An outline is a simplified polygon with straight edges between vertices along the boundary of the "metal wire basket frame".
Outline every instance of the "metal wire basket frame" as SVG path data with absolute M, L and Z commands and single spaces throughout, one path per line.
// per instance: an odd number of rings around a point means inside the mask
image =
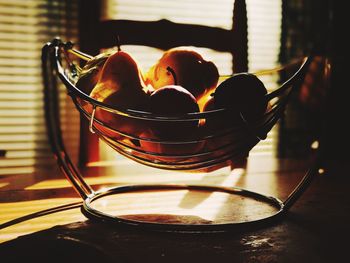
M 236 157 L 244 150 L 249 150 L 261 140 L 265 138 L 267 134 L 282 116 L 294 87 L 303 80 L 304 76 L 313 57 L 309 56 L 303 60 L 299 69 L 277 89 L 265 95 L 267 101 L 278 100 L 272 104 L 271 109 L 258 120 L 252 123 L 247 122 L 242 115 L 242 125 L 217 134 L 207 134 L 185 140 L 165 141 L 140 137 L 125 133 L 107 125 L 94 117 L 97 109 L 101 109 L 112 114 L 138 120 L 174 122 L 178 123 L 216 117 L 223 113 L 225 109 L 196 113 L 191 113 L 178 116 L 165 116 L 139 111 L 109 106 L 90 97 L 75 86 L 73 79 L 76 75 L 76 68 L 67 57 L 68 52 L 86 60 L 92 57 L 74 49 L 72 43 L 54 39 L 53 41 L 45 44 L 42 49 L 42 66 L 44 85 L 44 98 L 45 116 L 49 141 L 59 167 L 83 200 L 82 212 L 89 218 L 98 219 L 104 221 L 142 227 L 148 229 L 159 231 L 201 232 L 219 232 L 264 226 L 282 218 L 307 188 L 317 173 L 321 162 L 322 157 L 318 156 L 301 181 L 290 194 L 286 200 L 282 201 L 277 198 L 235 187 L 200 186 L 192 185 L 129 185 L 94 191 L 84 179 L 78 168 L 74 165 L 65 149 L 60 126 L 58 95 L 58 78 L 63 83 L 77 108 L 90 122 L 90 130 L 96 133 L 114 149 L 125 156 L 143 164 L 162 169 L 179 170 L 197 170 L 214 166 Z M 255 220 L 217 224 L 172 224 L 157 222 L 145 222 L 123 218 L 105 213 L 96 209 L 91 205 L 95 200 L 112 195 L 148 190 L 179 190 L 181 189 L 215 192 L 220 192 L 255 199 L 275 207 L 276 212 L 266 217 Z M 217 149 L 220 153 L 213 156 L 213 151 L 206 150 L 192 154 L 188 153 L 163 154 L 145 151 L 141 148 L 115 139 L 105 134 L 104 129 L 121 135 L 125 138 L 139 140 L 148 140 L 154 143 L 176 144 L 183 145 L 214 139 L 218 136 L 237 135 L 244 133 L 249 137 L 242 145 L 234 141 Z M 82 105 L 82 101 L 91 106 L 92 111 L 88 111 Z M 63 66 L 62 61 L 67 65 L 68 69 Z M 222 148 L 228 149 L 222 152 Z

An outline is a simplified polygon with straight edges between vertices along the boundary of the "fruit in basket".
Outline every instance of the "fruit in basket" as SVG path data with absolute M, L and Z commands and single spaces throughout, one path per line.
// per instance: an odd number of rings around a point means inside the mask
M 179 48 L 172 48 L 164 53 L 162 57 L 158 60 L 156 64 L 152 66 L 146 75 L 146 84 L 152 85 L 155 90 L 167 85 L 180 85 L 186 89 L 198 99 L 204 95 L 209 90 L 217 86 L 219 75 L 218 70 L 214 63 L 206 60 L 197 52 L 191 49 Z M 170 67 L 173 72 L 168 72 Z
M 136 61 L 126 52 L 119 50 L 108 57 L 101 71 L 101 74 L 99 79 L 93 90 L 91 91 L 90 96 L 96 100 L 117 108 L 122 109 L 145 110 L 148 100 L 149 95 L 145 93 L 146 87 L 143 82 L 142 74 Z M 124 133 L 129 133 L 136 135 L 142 128 L 141 122 L 131 118 L 114 113 L 109 112 L 102 109 L 98 108 L 96 112 L 96 117 L 112 128 L 115 128 Z M 113 137 L 119 137 L 114 132 Z
M 146 94 L 144 91 L 145 86 L 143 85 L 142 74 L 136 62 L 127 52 L 121 51 L 117 51 L 108 58 L 103 66 L 99 80 L 93 89 L 90 94 L 91 97 L 99 101 L 109 104 L 115 104 L 113 106 L 124 108 L 128 108 L 137 109 L 138 106 L 143 104 Z
M 249 122 L 258 120 L 266 111 L 268 106 L 268 102 L 265 97 L 267 91 L 262 81 L 254 75 L 249 73 L 240 73 L 232 76 L 224 81 L 217 87 L 212 95 L 204 105 L 203 111 L 207 111 L 221 109 L 226 109 L 226 111 L 219 115 L 219 118 L 206 120 L 207 125 L 214 127 L 226 127 L 234 125 L 237 125 L 242 122 L 242 117 Z
M 151 94 L 149 102 L 149 108 L 150 112 L 160 115 L 163 115 L 169 117 L 173 116 L 177 116 L 188 113 L 199 112 L 199 107 L 195 98 L 189 91 L 184 88 L 180 86 L 174 85 L 168 85 L 156 90 Z M 192 130 L 198 126 L 198 121 L 184 121 L 180 122 L 164 121 L 154 121 L 151 127 L 155 134 L 161 137 L 173 138 L 183 134 L 185 135 Z
M 189 91 L 182 87 L 177 85 L 168 85 L 154 91 L 151 95 L 149 101 L 149 109 L 151 113 L 160 116 L 164 116 L 164 119 L 184 115 L 190 113 L 199 112 L 199 107 L 195 98 Z M 164 120 L 166 121 L 151 120 L 148 125 L 149 129 L 143 133 L 143 137 L 164 141 L 188 141 L 198 130 L 198 120 L 182 121 L 174 121 Z M 162 143 L 147 141 L 141 141 L 141 145 L 146 151 L 161 154 L 178 154 L 180 155 L 185 153 L 190 154 L 201 146 L 197 143 L 173 144 Z
M 214 98 L 215 108 L 224 108 L 228 110 L 234 114 L 241 113 L 243 118 L 248 122 L 257 120 L 264 114 L 267 108 L 268 103 L 265 97 L 267 91 L 262 81 L 258 77 L 253 74 L 247 73 L 240 73 L 232 76 L 224 81 L 215 89 Z
M 247 73 L 239 73 L 224 81 L 218 86 L 210 99 L 206 103 L 203 110 L 208 111 L 222 109 L 226 109 L 222 113 L 218 113 L 214 118 L 207 117 L 203 128 L 207 135 L 218 135 L 206 141 L 205 149 L 213 151 L 213 158 L 226 155 L 236 150 L 240 160 L 244 159 L 248 154 L 251 148 L 257 141 L 255 136 L 247 132 L 246 127 L 242 119 L 248 122 L 253 122 L 257 120 L 266 112 L 268 105 L 266 98 L 267 91 L 264 85 L 255 75 Z M 234 165 L 237 158 L 231 160 Z
M 235 125 L 237 126 L 242 123 L 239 113 L 235 112 L 219 112 L 212 116 L 207 117 L 204 123 L 201 127 L 204 135 L 207 136 L 211 136 L 213 137 L 206 140 L 205 148 L 209 151 L 213 151 L 212 158 L 214 159 L 222 155 L 224 155 L 232 149 L 230 145 L 239 139 L 230 132 Z M 216 110 L 221 108 L 215 104 L 215 99 L 212 95 L 204 106 L 203 111 L 206 112 Z
M 230 127 L 236 124 L 238 124 L 242 121 L 240 116 L 239 111 L 224 111 L 226 112 L 221 112 L 214 115 L 216 116 L 209 117 L 205 120 L 205 124 L 206 128 L 214 129 L 213 130 L 213 131 L 222 129 Z M 220 109 L 223 109 L 216 102 L 214 96 L 211 96 L 204 105 L 203 108 L 203 112 L 212 111 Z
M 79 73 L 79 77 L 77 82 L 76 85 L 77 88 L 86 94 L 89 95 L 97 83 L 101 75 L 103 65 L 107 59 L 111 54 L 111 52 L 104 52 L 94 57 L 88 61 L 87 62 L 82 69 L 83 70 Z M 92 105 L 83 100 L 79 98 L 77 98 L 78 102 L 82 106 L 84 110 L 91 114 L 92 110 Z
M 79 78 L 76 84 L 76 87 L 85 93 L 89 95 L 97 83 L 101 75 L 103 65 L 111 54 L 111 52 L 104 52 L 94 57 L 88 61 L 87 62 L 82 69 L 82 70 L 79 74 Z

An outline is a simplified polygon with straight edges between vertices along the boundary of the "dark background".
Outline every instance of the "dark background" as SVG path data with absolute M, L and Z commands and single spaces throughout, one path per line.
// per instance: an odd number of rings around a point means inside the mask
M 286 63 L 294 58 L 313 53 L 329 58 L 331 67 L 329 85 L 317 91 L 323 94 L 313 94 L 314 97 L 319 99 L 318 103 L 303 104 L 296 95 L 289 105 L 281 130 L 281 143 L 284 150 L 280 155 L 299 156 L 303 156 L 308 153 L 309 145 L 315 140 L 320 141 L 321 152 L 324 156 L 324 167 L 331 169 L 345 165 L 350 156 L 349 152 L 349 108 L 348 104 L 349 92 L 349 84 L 347 71 L 349 58 L 349 41 L 345 36 L 348 17 L 346 4 L 342 1 L 323 0 L 319 1 L 314 0 L 306 1 L 290 0 L 292 1 L 283 1 L 283 11 L 282 34 L 280 58 L 281 63 Z

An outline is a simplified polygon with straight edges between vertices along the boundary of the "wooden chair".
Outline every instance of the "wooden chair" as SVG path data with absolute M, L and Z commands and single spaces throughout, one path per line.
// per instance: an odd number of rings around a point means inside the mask
M 100 1 L 81 1 L 80 10 L 80 50 L 89 54 L 94 55 L 98 54 L 102 48 L 110 48 L 116 46 L 117 42 L 117 35 L 122 40 L 120 44 L 125 45 L 131 44 L 149 46 L 165 50 L 177 46 L 192 46 L 209 48 L 218 51 L 231 53 L 234 60 L 232 72 L 245 72 L 248 70 L 247 49 L 247 16 L 245 0 L 235 0 L 233 6 L 233 14 L 232 29 L 226 29 L 199 25 L 175 23 L 165 19 L 157 21 L 146 22 L 142 21 L 120 20 L 99 21 Z M 85 166 L 88 162 L 99 161 L 98 150 L 98 137 L 88 131 L 88 124 L 85 119 L 81 119 L 80 152 L 80 156 L 79 160 L 80 166 Z

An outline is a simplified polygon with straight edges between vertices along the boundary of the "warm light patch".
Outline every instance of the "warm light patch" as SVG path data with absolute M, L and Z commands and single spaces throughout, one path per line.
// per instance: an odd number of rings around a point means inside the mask
M 0 188 L 4 187 L 10 184 L 8 183 L 0 183 Z
M 138 164 L 133 164 L 133 171 L 130 175 L 130 164 L 128 165 L 115 166 L 118 168 L 112 168 L 106 172 L 105 176 L 88 177 L 84 179 L 89 185 L 101 187 L 120 184 L 135 184 L 170 183 L 174 183 L 186 181 L 192 183 L 199 183 L 206 177 L 206 173 L 193 173 L 166 171 L 166 170 L 159 172 L 158 169 L 146 167 Z M 72 187 L 68 180 L 62 176 L 62 179 L 47 179 L 26 187 L 25 190 L 32 190 L 55 189 Z M 220 181 L 224 173 L 222 169 L 217 172 L 217 178 L 214 175 L 213 182 Z
M 0 243 L 16 238 L 20 236 L 51 228 L 53 226 L 58 224 L 62 225 L 75 222 L 86 220 L 83 214 L 81 213 L 79 208 L 75 208 L 57 213 L 50 213 L 44 216 L 37 216 L 28 221 L 26 220 L 0 230 Z M 15 219 L 35 213 L 43 211 L 67 204 L 77 202 L 81 199 L 75 198 L 53 198 L 55 199 L 50 199 L 27 201 L 13 203 L 13 202 L 0 204 L 0 225 Z
M 203 109 L 205 105 L 210 99 L 212 95 L 215 91 L 215 89 L 213 89 L 209 91 L 203 96 L 199 99 L 197 101 L 198 104 L 201 112 L 203 112 Z
M 69 182 L 65 179 L 64 178 L 62 179 L 50 179 L 38 182 L 38 183 L 31 185 L 25 188 L 25 190 L 33 190 L 46 189 L 65 188 L 69 187 L 71 186 Z
M 200 203 L 192 210 L 190 212 L 200 216 L 205 219 L 210 220 L 214 220 L 223 209 L 223 208 L 227 203 L 230 197 L 228 194 L 220 192 L 214 192 L 209 195 L 209 197 L 205 199 Z M 244 173 L 246 169 L 234 169 L 224 180 L 220 185 L 222 186 L 231 187 L 235 186 L 238 181 Z
M 131 162 L 133 161 L 125 159 L 127 160 L 107 160 L 103 161 L 89 162 L 87 165 L 87 167 L 101 167 L 118 165 L 131 164 L 133 163 Z
M 319 147 L 319 142 L 318 141 L 314 141 L 311 145 L 311 148 L 314 149 L 318 149 Z
M 93 207 L 97 209 L 101 209 L 103 212 L 115 215 L 121 215 L 134 218 L 141 217 L 150 218 L 155 215 L 161 216 L 164 220 L 165 215 L 182 216 L 192 216 L 199 219 L 213 221 L 230 206 L 230 198 L 233 198 L 230 194 L 222 192 L 199 191 L 185 190 L 168 190 L 166 191 L 146 191 L 121 194 L 102 198 L 93 202 Z M 229 187 L 235 186 L 238 181 L 244 173 L 245 169 L 235 169 L 229 175 L 220 177 L 221 182 L 217 185 Z

